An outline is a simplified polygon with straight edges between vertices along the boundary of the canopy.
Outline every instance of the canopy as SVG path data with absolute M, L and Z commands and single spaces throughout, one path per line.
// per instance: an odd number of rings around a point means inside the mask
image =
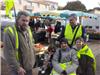
M 31 14 L 31 16 L 35 16 L 46 17 L 48 16 L 54 18 L 60 17 L 61 18 L 67 18 L 71 15 L 69 14 L 76 14 L 79 18 L 81 16 L 85 16 L 93 18 L 97 18 L 97 16 L 93 14 L 88 13 L 80 11 L 76 11 L 64 10 L 55 10 L 53 11 L 42 11 Z

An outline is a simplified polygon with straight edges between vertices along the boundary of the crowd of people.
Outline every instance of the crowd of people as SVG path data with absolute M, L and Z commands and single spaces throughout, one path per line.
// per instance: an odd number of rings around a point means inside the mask
M 40 67 L 38 74 L 39 75 L 95 75 L 96 65 L 96 61 L 91 49 L 88 46 L 86 40 L 86 33 L 85 29 L 82 25 L 77 23 L 77 17 L 75 14 L 71 14 L 68 19 L 69 19 L 69 23 L 65 26 L 61 26 L 61 22 L 57 21 L 55 28 L 52 28 L 51 23 L 51 19 L 45 19 L 42 24 L 40 20 L 35 21 L 31 19 L 28 13 L 24 11 L 20 11 L 17 16 L 16 18 L 16 22 L 14 26 L 14 27 L 9 26 L 4 29 L 4 35 L 3 39 L 4 45 L 4 54 L 6 61 L 8 64 L 10 66 L 12 75 L 32 75 L 32 69 L 34 69 L 36 67 Z M 44 63 L 38 64 L 36 64 L 42 62 L 37 62 L 35 51 L 36 51 L 34 44 L 42 41 L 42 42 L 46 41 L 49 45 L 48 50 L 46 53 L 45 52 L 42 61 Z M 52 41 L 51 34 L 52 32 L 56 33 L 61 32 L 61 34 L 56 39 L 53 43 Z M 58 44 L 60 45 L 55 45 Z
M 43 20 L 37 19 L 33 20 L 35 19 L 30 19 L 29 25 L 33 33 L 33 37 L 34 37 L 36 43 L 39 42 L 45 41 L 46 38 L 48 42 L 49 44 L 51 39 L 51 34 L 52 32 L 56 33 L 60 32 L 62 27 L 61 26 L 61 22 L 59 21 L 57 21 L 56 25 L 53 27 L 51 24 L 53 19 L 49 18 L 47 18 Z M 36 20 L 36 21 L 35 22 L 35 20 Z

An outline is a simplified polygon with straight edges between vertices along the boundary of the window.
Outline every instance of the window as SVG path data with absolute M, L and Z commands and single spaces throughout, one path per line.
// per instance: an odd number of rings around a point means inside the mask
M 96 26 L 96 29 L 99 29 L 99 26 Z
M 19 4 L 22 4 L 22 2 L 23 1 L 19 0 Z
M 32 3 L 32 6 L 37 8 L 39 5 L 39 3 Z
M 5 10 L 5 6 L 6 7 L 4 3 L 2 3 L 1 6 L 1 10 Z
M 89 28 L 92 28 L 92 26 L 89 26 Z

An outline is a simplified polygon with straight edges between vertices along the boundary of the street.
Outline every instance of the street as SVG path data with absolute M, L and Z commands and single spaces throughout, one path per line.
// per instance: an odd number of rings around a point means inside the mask
M 95 67 L 97 67 L 96 71 L 96 75 L 100 75 L 100 40 L 95 40 L 97 41 L 92 41 L 88 43 L 89 47 L 92 49 L 94 54 L 96 58 L 96 62 L 97 66 Z

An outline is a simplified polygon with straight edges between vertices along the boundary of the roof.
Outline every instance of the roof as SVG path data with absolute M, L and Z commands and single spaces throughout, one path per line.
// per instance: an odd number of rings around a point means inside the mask
M 100 10 L 100 7 L 97 7 L 92 10 Z
M 99 10 L 100 12 L 100 7 L 96 7 L 92 9 L 87 10 L 89 11 L 88 12 L 96 10 Z
M 57 2 L 46 0 L 33 0 L 33 2 L 37 3 L 46 4 L 44 5 L 49 5 L 50 3 L 55 4 L 59 4 Z

